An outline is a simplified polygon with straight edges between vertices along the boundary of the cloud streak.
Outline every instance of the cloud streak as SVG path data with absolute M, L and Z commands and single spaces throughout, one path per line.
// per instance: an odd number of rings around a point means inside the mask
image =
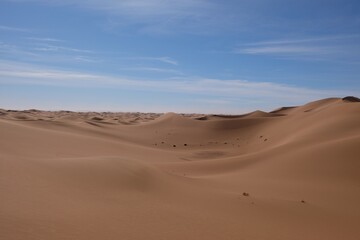
M 130 57 L 126 59 L 135 60 L 141 60 L 152 61 L 156 61 L 169 64 L 177 66 L 178 64 L 179 63 L 175 60 L 169 57 Z
M 228 97 L 243 99 L 251 99 L 266 102 L 286 102 L 289 104 L 296 102 L 303 102 L 319 98 L 334 96 L 354 94 L 357 91 L 340 90 L 312 89 L 267 82 L 254 82 L 243 80 L 229 80 L 186 77 L 182 78 L 162 80 L 152 80 L 134 79 L 123 77 L 102 75 L 89 73 L 68 71 L 62 71 L 30 65 L 8 62 L 0 62 L 0 84 L 44 85 L 78 87 L 115 88 L 139 90 L 144 90 L 160 92 L 175 92 L 216 97 Z
M 337 40 L 344 40 L 348 39 L 359 38 L 360 36 L 360 35 L 356 34 L 352 34 L 354 35 L 342 35 L 334 36 L 314 37 L 307 38 L 291 39 L 282 39 L 276 40 L 262 41 L 250 43 L 244 43 L 239 45 L 244 46 L 262 46 L 267 45 L 265 46 L 272 45 L 292 44 L 305 43 L 323 42 L 327 42 Z
M 64 42 L 64 40 L 57 39 L 53 38 L 47 38 L 31 37 L 26 37 L 27 40 L 31 40 L 41 42 Z
M 236 50 L 236 53 L 251 54 L 299 54 L 303 55 L 314 54 L 324 54 L 328 53 L 333 49 L 329 48 L 319 47 L 299 46 L 266 46 L 264 47 L 256 47 L 241 49 Z
M 82 8 L 88 8 L 98 10 L 107 11 L 120 14 L 127 14 L 133 16 L 139 15 L 143 16 L 147 16 L 154 17 L 152 16 L 185 15 L 190 16 L 195 15 L 197 16 L 201 14 L 197 10 L 206 8 L 212 5 L 211 1 L 207 0 L 184 0 L 180 1 L 174 0 L 120 0 L 122 1 L 114 0 L 7 0 L 14 2 L 36 2 L 57 5 L 76 5 Z
M 102 12 L 108 16 L 109 23 L 105 26 L 109 29 L 118 29 L 135 27 L 137 32 L 148 33 L 167 33 L 179 32 L 187 32 L 198 33 L 203 31 L 204 27 L 211 25 L 219 25 L 220 18 L 214 17 L 221 7 L 210 0 L 124 0 L 6 0 L 19 3 L 24 2 L 35 2 L 48 5 L 57 6 L 64 6 L 68 5 L 92 11 Z M 210 31 L 214 31 L 213 27 Z
M 81 49 L 75 48 L 73 48 L 61 46 L 52 45 L 48 44 L 45 44 L 41 47 L 34 48 L 34 50 L 48 52 L 53 52 L 66 51 L 80 53 L 93 53 L 93 51 Z
M 348 58 L 352 60 L 358 58 L 357 45 L 360 35 L 353 34 L 355 35 L 343 35 L 319 37 L 315 37 L 295 39 L 285 39 L 264 41 L 240 44 L 233 52 L 237 54 L 256 55 L 266 55 L 278 57 L 286 57 L 287 59 L 298 60 L 318 60 L 335 61 L 344 60 L 344 58 Z
M 35 44 L 29 43 L 20 45 L 16 45 L 0 42 L 0 51 L 1 55 L 0 59 L 10 59 L 20 61 L 34 62 L 53 63 L 69 63 L 90 64 L 104 62 L 101 58 L 97 56 L 98 54 L 92 51 L 88 50 L 68 47 L 51 45 L 43 42 L 47 42 L 50 40 L 52 42 L 61 40 L 54 39 L 48 38 L 43 39 L 38 44 L 37 40 Z
M 13 27 L 8 26 L 0 25 L 0 31 L 5 31 L 20 32 L 27 33 L 32 32 L 32 30 L 23 28 Z
M 161 68 L 151 67 L 129 67 L 127 68 L 121 68 L 121 70 L 128 71 L 144 71 L 151 72 L 164 73 L 177 74 L 183 74 L 179 71 L 174 69 Z
M 0 53 L 3 53 L 4 55 L 8 55 L 11 57 L 23 56 L 28 57 L 35 57 L 38 55 L 30 51 L 28 51 L 18 47 L 19 46 L 9 44 L 2 42 L 0 42 Z

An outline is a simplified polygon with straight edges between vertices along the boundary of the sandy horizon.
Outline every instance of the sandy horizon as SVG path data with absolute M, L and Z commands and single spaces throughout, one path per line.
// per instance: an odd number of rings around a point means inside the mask
M 241 115 L 180 114 L 52 111 L 42 111 L 34 109 L 21 111 L 0 109 L 0 239 L 13 240 L 28 240 L 157 239 L 227 239 L 268 240 L 293 239 L 305 240 L 336 239 L 358 240 L 360 236 L 360 118 L 360 100 L 355 97 L 321 99 L 301 106 L 280 108 L 270 112 L 256 111 Z

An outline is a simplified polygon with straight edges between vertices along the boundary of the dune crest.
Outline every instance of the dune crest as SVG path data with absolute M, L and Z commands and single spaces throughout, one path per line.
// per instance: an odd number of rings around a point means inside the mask
M 0 109 L 0 239 L 94 240 L 103 239 L 270 239 L 358 240 L 360 235 L 358 225 L 360 221 L 360 160 L 360 101 L 355 97 L 325 99 L 294 107 L 283 107 L 270 112 L 256 111 L 247 114 L 231 116 L 227 115 L 131 113 L 89 112 L 85 113 L 66 111 L 51 112 L 33 109 L 22 111 Z

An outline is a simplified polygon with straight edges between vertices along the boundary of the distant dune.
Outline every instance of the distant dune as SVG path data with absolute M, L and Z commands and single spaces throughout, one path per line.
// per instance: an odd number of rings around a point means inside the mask
M 52 112 L 35 110 L 19 111 L 0 109 L 0 239 L 9 240 L 103 240 L 107 239 L 148 240 L 206 239 L 287 240 L 359 240 L 360 234 L 360 100 L 354 97 L 324 99 L 296 107 L 283 107 L 268 113 L 259 111 L 237 116 L 190 114 L 176 114 L 88 112 L 84 113 L 65 111 Z

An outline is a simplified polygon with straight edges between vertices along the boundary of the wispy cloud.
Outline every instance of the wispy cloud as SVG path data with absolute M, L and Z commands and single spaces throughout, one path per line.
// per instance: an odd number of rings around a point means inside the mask
M 30 51 L 26 50 L 23 49 L 15 45 L 4 43 L 5 42 L 0 42 L 0 53 L 3 53 L 3 56 L 7 55 L 11 57 L 25 56 L 26 57 L 33 57 L 37 56 L 36 54 Z
M 359 34 L 353 34 L 351 35 L 339 35 L 333 36 L 313 37 L 306 38 L 290 39 L 281 39 L 277 40 L 261 41 L 257 42 L 247 43 L 240 44 L 240 46 L 255 46 L 274 45 L 291 44 L 306 43 L 323 42 L 327 42 L 337 40 L 343 40 L 350 39 L 359 38 L 360 36 Z
M 298 60 L 338 60 L 351 57 L 352 59 L 358 57 L 357 46 L 357 41 L 360 40 L 360 35 L 353 34 L 355 35 L 340 35 L 334 36 L 314 37 L 294 39 L 282 39 L 239 44 L 237 48 L 235 48 L 233 52 L 237 54 L 258 55 L 266 55 L 278 57 L 285 57 L 289 59 Z
M 135 60 L 141 60 L 152 61 L 156 61 L 165 63 L 173 65 L 178 65 L 178 62 L 175 60 L 169 57 L 130 57 L 126 59 Z
M 26 37 L 27 40 L 30 40 L 42 42 L 66 42 L 63 40 L 52 38 L 46 38 L 30 37 Z
M 286 85 L 269 82 L 255 82 L 237 79 L 233 80 L 229 80 L 185 77 L 176 79 L 158 80 L 147 80 L 95 74 L 83 72 L 63 71 L 12 62 L 0 61 L 0 84 L 19 84 L 69 86 L 92 87 L 112 87 L 127 88 L 137 90 L 147 90 L 163 92 L 176 92 L 200 95 L 211 96 L 211 98 L 220 97 L 246 99 L 251 99 L 264 102 L 288 102 L 289 105 L 297 102 L 313 100 L 315 98 L 320 98 L 334 96 L 340 96 L 352 94 L 360 94 L 354 90 L 339 90 L 313 89 Z
M 78 62 L 93 63 L 99 63 L 104 61 L 102 60 L 97 58 L 84 56 L 74 56 L 73 59 Z
M 60 46 L 53 45 L 47 44 L 45 44 L 40 47 L 37 47 L 33 49 L 39 51 L 52 52 L 67 51 L 79 53 L 93 53 L 93 51 L 89 50 L 75 48 Z
M 35 38 L 35 42 L 31 42 L 24 44 L 16 45 L 0 42 L 0 53 L 3 53 L 0 59 L 16 59 L 19 61 L 51 63 L 68 63 L 70 62 L 82 64 L 104 63 L 106 61 L 111 62 L 112 66 L 117 65 L 116 60 L 109 60 L 104 52 L 97 52 L 89 50 L 55 44 L 51 44 L 48 42 L 60 42 L 63 40 L 48 38 L 41 38 L 39 39 Z M 168 74 L 182 75 L 183 73 L 179 70 L 168 68 L 155 66 L 143 66 L 140 61 L 163 63 L 174 66 L 178 65 L 177 61 L 169 57 L 164 56 L 162 57 L 128 57 L 120 58 L 120 60 L 134 60 L 137 62 L 128 62 L 121 68 L 117 67 L 117 70 L 127 71 L 148 72 L 163 74 L 167 73 Z
M 98 1 L 84 1 L 78 0 L 79 4 L 87 4 L 88 7 L 96 8 L 123 14 L 126 13 L 132 16 L 146 16 L 150 17 L 157 16 L 173 16 L 177 17 L 186 15 L 187 16 L 198 16 L 202 14 L 198 10 L 202 8 L 210 6 L 210 2 L 205 0 L 184 0 L 180 1 L 170 0 L 128 0 L 116 1 L 112 0 Z
M 89 50 L 60 46 L 49 45 L 48 43 L 43 43 L 42 41 L 39 43 L 29 43 L 17 45 L 0 42 L 0 51 L 1 55 L 0 59 L 15 59 L 18 61 L 36 62 L 51 63 L 67 63 L 71 62 L 76 63 L 96 63 L 103 62 L 100 56 L 94 52 Z
M 314 54 L 324 54 L 328 53 L 333 49 L 329 48 L 319 47 L 299 46 L 267 46 L 265 47 L 254 47 L 242 49 L 237 49 L 235 53 L 253 54 L 299 54 L 303 55 Z
M 232 103 L 231 100 L 217 99 L 210 99 L 202 98 L 200 99 L 191 99 L 191 102 L 195 102 L 208 104 L 219 105 L 227 105 Z
M 129 28 L 129 26 L 135 27 L 137 32 L 156 33 L 162 33 L 190 31 L 193 33 L 198 33 L 204 31 L 204 27 L 207 27 L 209 31 L 214 31 L 214 25 L 222 25 L 218 23 L 224 18 L 216 18 L 215 16 L 221 7 L 210 0 L 183 0 L 179 1 L 175 0 L 90 0 L 30 0 L 32 1 L 54 6 L 69 5 L 88 10 L 102 12 L 108 15 L 109 23 L 105 28 L 116 29 Z M 26 2 L 29 0 L 8 0 L 7 1 Z
M 125 68 L 121 68 L 121 70 L 128 71 L 145 71 L 152 72 L 163 73 L 178 74 L 182 74 L 181 71 L 180 71 L 173 69 L 162 68 L 150 67 L 129 67 Z
M 18 32 L 22 32 L 27 33 L 32 31 L 32 30 L 24 28 L 13 27 L 9 26 L 0 25 L 0 31 L 9 31 Z
M 92 50 L 78 48 L 65 46 L 59 44 L 67 42 L 61 39 L 51 38 L 25 37 L 24 39 L 31 40 L 25 44 L 13 45 L 0 42 L 0 51 L 5 52 L 9 54 L 17 55 L 17 57 L 21 57 L 21 53 L 28 55 L 35 55 L 41 58 L 42 53 L 51 60 L 50 54 L 57 55 L 59 59 L 73 59 L 79 62 L 102 62 L 99 57 L 94 57 L 107 53 L 101 52 L 96 52 Z M 136 56 L 134 57 L 124 57 L 119 59 L 122 59 L 140 61 L 147 61 L 158 62 L 168 64 L 175 66 L 179 65 L 177 60 L 167 56 L 154 57 L 146 56 Z M 166 72 L 171 72 L 176 73 L 176 70 L 167 70 L 160 68 L 145 67 L 143 68 L 138 68 L 126 69 L 131 70 Z M 68 58 L 65 57 L 69 54 Z

